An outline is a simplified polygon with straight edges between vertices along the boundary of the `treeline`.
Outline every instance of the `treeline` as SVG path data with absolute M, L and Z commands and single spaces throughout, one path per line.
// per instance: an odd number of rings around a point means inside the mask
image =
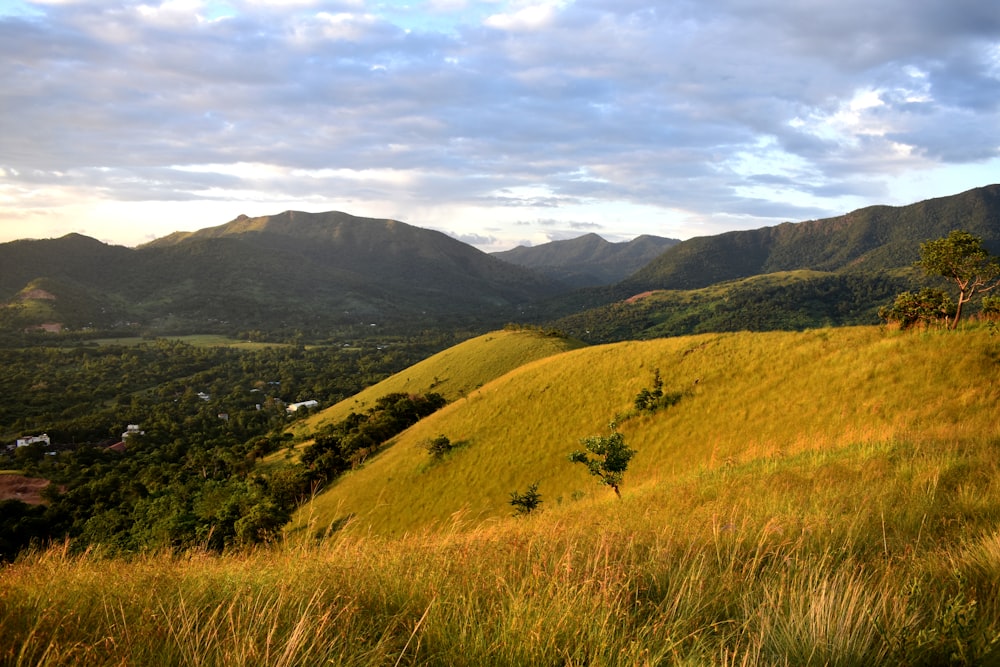
M 415 395 L 403 393 L 392 393 L 379 398 L 373 407 L 363 413 L 351 413 L 344 420 L 325 427 L 316 435 L 314 443 L 306 448 L 300 460 L 307 467 L 311 479 L 317 482 L 328 482 L 342 473 L 359 465 L 369 456 L 375 453 L 388 441 L 424 417 L 431 414 L 446 404 L 444 397 L 439 394 Z
M 799 330 L 814 327 L 878 323 L 878 308 L 909 283 L 903 279 L 885 274 L 845 273 L 742 280 L 703 290 L 654 292 L 648 296 L 621 301 L 560 319 L 550 324 L 573 336 L 591 343 L 615 342 L 623 340 L 685 335 L 714 331 L 734 331 Z

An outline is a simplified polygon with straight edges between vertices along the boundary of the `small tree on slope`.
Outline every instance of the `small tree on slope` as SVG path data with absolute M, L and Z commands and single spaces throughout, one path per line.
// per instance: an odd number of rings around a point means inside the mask
M 619 498 L 621 497 L 619 487 L 621 483 L 629 462 L 636 452 L 627 446 L 623 435 L 612 426 L 612 433 L 608 436 L 592 436 L 581 439 L 581 443 L 594 457 L 589 456 L 586 452 L 578 450 L 571 453 L 569 457 L 570 461 L 584 464 L 592 475 L 596 476 L 605 484 L 611 487 Z

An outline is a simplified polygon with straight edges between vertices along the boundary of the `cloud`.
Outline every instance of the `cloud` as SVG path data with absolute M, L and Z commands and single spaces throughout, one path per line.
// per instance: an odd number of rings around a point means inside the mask
M 73 2 L 22 2 L 18 11 L 0 15 L 0 222 L 22 208 L 44 206 L 40 192 L 126 202 L 199 202 L 290 201 L 419 212 L 422 219 L 447 229 L 446 211 L 476 210 L 499 227 L 481 243 L 517 234 L 508 210 L 526 211 L 516 219 L 598 220 L 586 207 L 631 206 L 657 210 L 664 219 L 758 226 L 774 221 L 830 215 L 890 197 L 903 176 L 955 165 L 990 164 L 1000 149 L 1000 14 L 980 0 L 820 1 L 741 0 L 654 2 L 650 0 L 587 0 L 548 2 L 433 0 L 402 5 L 357 1 L 174 0 L 141 4 L 80 0 Z

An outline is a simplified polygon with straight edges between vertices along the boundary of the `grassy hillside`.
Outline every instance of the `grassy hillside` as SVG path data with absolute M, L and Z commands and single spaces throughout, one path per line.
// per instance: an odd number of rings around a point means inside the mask
M 613 496 L 566 458 L 583 437 L 608 433 L 608 423 L 617 416 L 628 443 L 638 451 L 625 480 L 625 495 L 640 503 L 645 494 L 664 495 L 649 510 L 665 521 L 673 512 L 707 511 L 698 500 L 707 479 L 716 484 L 728 471 L 753 480 L 754 493 L 780 505 L 781 520 L 805 524 L 822 519 L 830 510 L 807 496 L 828 474 L 854 485 L 864 479 L 873 460 L 880 466 L 903 454 L 964 446 L 967 442 L 1000 436 L 994 412 L 1000 389 L 994 378 L 1000 369 L 1000 342 L 985 329 L 956 332 L 901 333 L 866 327 L 769 334 L 732 333 L 616 344 L 575 350 L 526 364 L 458 400 L 401 435 L 397 442 L 361 469 L 346 475 L 299 514 L 299 526 L 308 521 L 316 532 L 351 517 L 360 530 L 384 534 L 399 534 L 451 521 L 458 514 L 474 522 L 510 515 L 509 494 L 537 482 L 547 510 L 561 511 L 578 504 L 611 501 Z M 651 384 L 654 368 L 661 371 L 666 391 L 684 394 L 678 405 L 654 414 L 627 417 L 637 392 Z M 441 462 L 433 462 L 423 447 L 441 433 L 461 445 Z M 770 495 L 787 484 L 795 494 Z
M 373 405 L 377 399 L 387 394 L 399 392 L 415 394 L 439 393 L 449 401 L 454 401 L 525 363 L 580 347 L 581 342 L 533 329 L 519 329 L 513 328 L 479 336 L 447 349 L 345 400 L 322 411 L 295 425 L 295 431 L 302 435 L 310 433 L 325 424 L 342 420 L 351 412 L 362 413 Z
M 56 547 L 0 569 L 0 663 L 62 665 L 564 665 L 691 665 L 746 666 L 1000 665 L 1000 466 L 1000 425 L 996 419 L 1000 341 L 988 328 L 901 334 L 871 327 L 786 333 L 708 335 L 580 349 L 531 362 L 483 386 L 404 434 L 396 445 L 322 496 L 311 509 L 314 526 L 273 548 L 215 556 L 203 553 L 147 554 L 111 561 L 94 552 L 75 557 Z M 637 453 L 618 500 L 565 458 L 580 436 L 603 432 L 613 414 Z M 677 405 L 651 415 L 628 416 L 634 394 L 649 384 L 654 367 L 660 369 L 667 390 L 683 393 Z M 537 480 L 545 501 L 539 513 L 509 518 L 508 492 Z M 431 466 L 420 442 L 441 432 L 469 444 Z M 354 522 L 321 542 L 310 538 L 317 526 L 354 513 Z

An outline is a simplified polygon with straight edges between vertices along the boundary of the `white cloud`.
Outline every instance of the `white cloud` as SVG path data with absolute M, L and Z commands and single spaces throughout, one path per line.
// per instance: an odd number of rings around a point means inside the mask
M 71 227 L 97 207 L 108 215 L 119 209 L 182 207 L 188 221 L 199 202 L 228 221 L 249 201 L 273 208 L 329 207 L 488 237 L 491 243 L 545 240 L 517 222 L 544 220 L 599 224 L 606 233 L 696 233 L 839 213 L 867 203 L 905 203 L 933 188 L 906 186 L 934 173 L 936 182 L 973 187 L 995 180 L 1000 135 L 1000 16 L 977 0 L 847 0 L 843 2 L 587 0 L 573 2 L 433 0 L 391 4 L 358 0 L 171 0 L 140 5 L 82 1 L 22 3 L 0 17 L 0 240 L 24 228 L 24 220 L 53 220 L 64 212 Z
M 485 25 L 502 30 L 513 31 L 536 31 L 551 25 L 562 2 L 548 2 L 546 3 L 529 5 L 512 12 L 493 14 L 485 20 Z

